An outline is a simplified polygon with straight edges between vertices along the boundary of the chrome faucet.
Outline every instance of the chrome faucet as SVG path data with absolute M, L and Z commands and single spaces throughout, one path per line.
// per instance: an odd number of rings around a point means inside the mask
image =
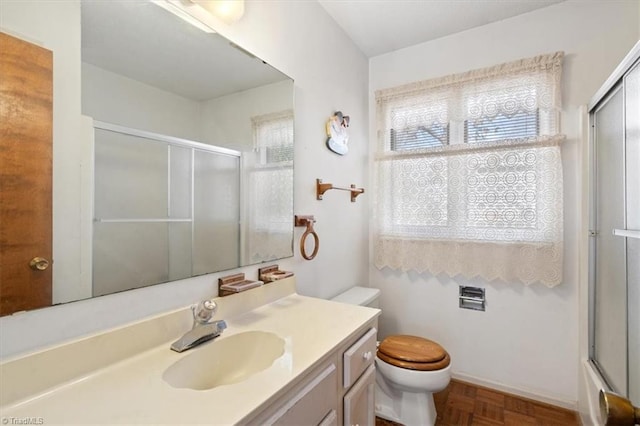
M 217 306 L 214 301 L 206 300 L 191 307 L 193 318 L 193 325 L 191 330 L 186 333 L 179 339 L 171 344 L 171 350 L 178 352 L 182 352 L 218 337 L 227 326 L 226 322 L 222 320 L 211 321 L 211 319 L 217 311 Z

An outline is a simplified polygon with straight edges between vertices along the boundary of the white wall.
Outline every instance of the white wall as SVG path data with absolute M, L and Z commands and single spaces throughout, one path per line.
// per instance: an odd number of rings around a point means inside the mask
M 202 102 L 201 115 L 201 131 L 202 141 L 237 150 L 242 151 L 241 208 L 241 219 L 240 264 L 250 263 L 255 250 L 255 240 L 262 241 L 276 242 L 273 250 L 268 252 L 270 257 L 281 256 L 292 252 L 290 229 L 279 229 L 277 236 L 273 231 L 268 239 L 264 240 L 256 233 L 254 219 L 258 215 L 262 218 L 282 217 L 283 212 L 292 210 L 293 187 L 272 184 L 274 178 L 260 179 L 260 187 L 267 190 L 258 190 L 252 182 L 255 177 L 254 166 L 259 157 L 254 148 L 254 138 L 252 118 L 287 111 L 294 111 L 293 96 L 294 84 L 290 79 L 208 100 Z M 255 198 L 258 193 L 260 198 L 275 196 L 281 205 L 281 211 L 263 212 L 263 204 Z M 263 176 L 274 176 L 270 173 L 264 174 L 258 173 Z M 277 194 L 289 194 L 284 198 Z M 280 176 L 282 171 L 275 174 Z
M 291 86 L 290 80 L 271 84 L 202 102 L 201 123 L 202 141 L 245 152 L 252 152 L 254 145 L 251 118 L 262 115 L 284 111 L 292 109 Z
M 191 99 L 140 82 L 93 65 L 82 62 L 82 113 L 97 120 L 141 130 L 207 143 L 242 151 L 253 149 L 253 137 L 250 117 L 292 109 L 291 84 L 289 80 L 260 87 L 205 101 Z
M 567 1 L 550 7 L 370 59 L 370 133 L 374 135 L 375 108 L 373 91 L 379 89 L 488 66 L 560 50 L 565 52 L 563 75 L 561 130 L 568 137 L 562 148 L 564 175 L 564 282 L 553 290 L 536 284 L 529 287 L 516 283 L 492 282 L 411 273 L 407 274 L 370 267 L 371 285 L 382 290 L 381 304 L 383 311 L 380 328 L 383 335 L 394 333 L 412 333 L 427 336 L 443 344 L 452 356 L 453 373 L 463 378 L 575 408 L 578 396 L 579 352 L 578 330 L 579 277 L 578 270 L 578 253 L 582 189 L 581 148 L 584 143 L 578 108 L 586 103 L 639 37 L 640 3 L 633 1 L 581 2 Z M 478 312 L 458 309 L 458 286 L 463 284 L 486 287 L 487 312 Z
M 245 16 L 233 26 L 227 26 L 210 18 L 206 18 L 220 33 L 295 79 L 295 214 L 315 214 L 321 247 L 316 260 L 304 261 L 296 249 L 295 257 L 277 262 L 282 269 L 295 271 L 300 293 L 313 296 L 330 297 L 356 283 L 366 283 L 368 254 L 367 194 L 361 195 L 356 203 L 350 203 L 348 193 L 333 191 L 326 193 L 324 202 L 315 200 L 315 179 L 320 178 L 338 185 L 356 184 L 368 188 L 367 105 L 368 71 L 366 59 L 316 2 L 270 2 L 247 0 L 245 7 Z M 216 286 L 218 276 L 243 270 L 250 277 L 256 277 L 257 265 L 219 274 L 214 274 L 11 316 L 0 318 L 0 357 L 6 357 L 114 326 L 146 316 L 189 304 L 217 293 Z M 21 34 L 37 39 L 44 26 L 54 26 L 57 8 L 70 8 L 77 13 L 77 21 L 61 23 L 62 29 L 74 33 L 73 68 L 69 72 L 73 82 L 78 82 L 72 99 L 74 116 L 80 114 L 79 11 L 76 4 L 64 2 L 17 2 L 9 9 L 2 0 L 2 25 L 25 19 Z M 337 109 L 351 116 L 350 138 L 351 150 L 348 156 L 340 157 L 325 148 L 324 124 Z M 68 40 L 53 32 L 39 37 L 44 40 L 61 38 L 61 43 L 52 45 L 55 65 Z M 74 123 L 56 123 L 57 131 L 74 134 L 76 128 Z M 69 221 L 68 235 L 73 236 L 79 229 L 78 220 Z M 55 87 L 54 109 L 57 104 L 63 88 Z M 296 229 L 294 248 L 303 231 Z M 78 205 L 79 194 L 74 202 L 69 201 L 69 205 Z M 66 182 L 72 189 L 76 182 Z
M 304 261 L 297 250 L 300 237 L 304 229 L 296 228 L 294 240 L 294 259 L 278 262 L 283 268 L 295 271 L 299 290 L 302 294 L 326 298 L 337 294 L 355 284 L 367 283 L 368 233 L 366 194 L 359 197 L 356 203 L 350 203 L 348 192 L 329 191 L 321 202 L 315 199 L 315 178 L 343 186 L 351 183 L 368 187 L 368 119 L 367 99 L 368 77 L 367 60 L 319 4 L 312 1 L 265 2 L 260 0 L 247 0 L 245 6 L 245 16 L 233 26 L 225 25 L 193 6 L 189 10 L 209 23 L 222 35 L 227 37 L 295 80 L 295 133 L 294 214 L 314 214 L 317 220 L 316 229 L 320 237 L 320 252 L 313 261 Z M 337 109 L 351 116 L 350 137 L 350 152 L 345 158 L 332 153 L 325 147 L 325 123 Z
M 82 110 L 84 114 L 98 120 L 146 131 L 193 140 L 200 140 L 200 102 L 189 99 L 157 88 L 95 66 L 88 63 L 82 63 Z

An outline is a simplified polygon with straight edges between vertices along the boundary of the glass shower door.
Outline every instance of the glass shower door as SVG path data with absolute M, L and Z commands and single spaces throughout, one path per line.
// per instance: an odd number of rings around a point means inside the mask
M 167 247 L 169 243 L 167 223 L 151 219 L 167 218 L 168 193 L 167 189 L 168 171 L 167 146 L 150 140 L 117 132 L 95 129 L 95 172 L 93 256 L 93 296 L 98 296 L 169 280 L 169 263 Z
M 640 65 L 636 61 L 591 113 L 591 120 L 594 127 L 593 137 L 595 202 L 591 227 L 594 240 L 591 262 L 593 266 L 592 275 L 590 356 L 611 390 L 630 399 L 633 404 L 640 405 Z
M 625 248 L 624 240 L 613 235 L 612 230 L 624 228 L 624 189 L 623 185 L 624 171 L 621 165 L 624 158 L 623 149 L 624 133 L 623 122 L 623 104 L 624 98 L 622 86 L 618 86 L 615 90 L 594 113 L 595 138 L 596 178 L 595 270 L 594 325 L 592 345 L 592 356 L 609 385 L 618 393 L 627 394 L 627 302 Z
M 194 201 L 193 244 L 193 275 L 199 275 L 215 271 L 234 268 L 239 265 L 240 247 L 240 161 L 239 157 L 227 155 L 219 153 L 194 150 Z
M 239 253 L 240 235 L 240 153 L 222 148 L 99 122 L 95 129 L 93 260 L 93 296 L 101 295 L 238 267 L 240 263 Z
M 625 77 L 625 135 L 626 149 L 625 153 L 626 167 L 626 225 L 627 235 L 626 239 L 627 247 L 628 312 L 628 390 L 628 397 L 636 406 L 640 406 L 640 64 L 636 63 L 635 67 L 630 70 Z

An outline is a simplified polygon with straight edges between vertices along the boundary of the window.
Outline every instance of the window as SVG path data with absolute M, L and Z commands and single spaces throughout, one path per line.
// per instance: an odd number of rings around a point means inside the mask
M 252 118 L 252 125 L 254 137 L 254 147 L 258 157 L 256 164 L 264 166 L 277 164 L 282 165 L 293 161 L 293 111 L 284 111 L 282 112 L 260 116 Z
M 245 258 L 250 264 L 263 259 L 272 259 L 290 256 L 292 251 L 291 235 L 293 224 L 293 168 L 294 120 L 293 111 L 288 110 L 252 118 L 255 156 L 246 156 L 243 166 L 247 172 L 249 185 L 246 193 L 251 201 L 246 205 L 254 207 L 245 213 L 248 228 Z
M 559 144 L 563 137 L 558 134 L 559 88 L 562 52 L 381 91 L 376 93 L 379 142 L 375 162 L 376 181 L 375 262 L 378 267 L 464 275 L 528 283 L 539 282 L 552 286 L 561 282 L 562 260 L 562 175 Z

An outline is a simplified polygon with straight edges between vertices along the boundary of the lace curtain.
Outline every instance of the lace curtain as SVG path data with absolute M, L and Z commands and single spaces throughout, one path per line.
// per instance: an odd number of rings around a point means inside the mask
M 374 261 L 376 266 L 454 276 L 477 277 L 529 284 L 539 282 L 551 287 L 562 282 L 563 225 L 562 182 L 560 144 L 564 137 L 558 134 L 558 116 L 560 108 L 560 85 L 562 52 L 376 92 L 378 131 L 378 147 L 375 159 L 376 187 Z
M 247 246 L 248 258 L 252 263 L 292 256 L 293 198 L 293 111 L 286 111 L 254 117 L 252 123 L 254 139 L 254 158 L 250 159 L 250 164 L 245 163 L 248 173 L 248 193 L 251 201 L 246 204 L 253 207 L 247 212 L 248 221 Z
M 254 142 L 254 151 L 259 154 L 258 163 L 262 165 L 280 163 L 292 162 L 293 158 L 293 110 L 287 110 L 254 117 L 251 118 Z

